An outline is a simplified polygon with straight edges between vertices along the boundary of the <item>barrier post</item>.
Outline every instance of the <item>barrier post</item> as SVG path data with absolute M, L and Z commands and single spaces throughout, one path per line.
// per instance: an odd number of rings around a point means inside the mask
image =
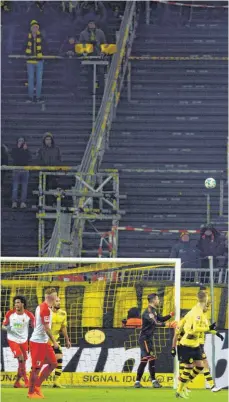
M 213 258 L 214 257 L 210 256 L 207 258 L 209 259 L 210 277 L 210 285 L 211 303 L 211 323 L 214 323 L 215 316 L 214 297 L 214 284 L 213 269 L 214 271 L 213 262 Z M 212 368 L 211 366 L 212 372 L 212 377 L 215 378 L 215 336 L 213 335 L 211 335 L 212 339 L 211 341 L 212 349 L 212 363 L 211 361 Z
M 224 200 L 224 181 L 222 178 L 220 181 L 220 193 L 219 208 L 219 216 L 223 216 Z

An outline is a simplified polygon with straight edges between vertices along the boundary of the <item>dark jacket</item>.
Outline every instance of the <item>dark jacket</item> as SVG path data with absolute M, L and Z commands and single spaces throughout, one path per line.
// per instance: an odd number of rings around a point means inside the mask
M 173 246 L 171 251 L 170 258 L 180 258 L 181 260 L 182 268 L 200 268 L 201 265 L 200 260 L 200 252 L 197 247 L 193 246 L 190 241 L 188 242 L 179 241 L 178 243 Z
M 67 52 L 71 51 L 75 53 L 75 42 L 74 44 L 70 44 L 69 41 L 69 39 L 66 39 L 62 45 L 60 49 L 60 53 L 61 55 L 65 55 Z
M 225 249 L 225 240 L 215 228 L 212 228 L 212 235 L 210 236 L 206 236 L 205 233 L 206 229 L 205 227 L 201 229 L 200 235 L 200 239 L 197 244 L 197 248 L 200 250 L 200 254 L 201 258 L 208 257 L 206 256 L 211 256 L 215 257 L 224 255 Z
M 161 316 L 154 307 L 150 306 L 148 306 L 148 308 L 143 312 L 142 317 L 142 327 L 139 339 L 151 339 L 157 327 L 163 327 L 165 326 L 164 322 L 168 321 L 171 317 L 171 315 L 170 314 L 166 316 Z
M 59 147 L 56 146 L 55 143 L 53 136 L 50 134 L 45 134 L 43 138 L 43 144 L 42 148 L 39 149 L 38 154 L 38 161 L 39 165 L 44 166 L 56 166 L 60 165 L 61 160 L 61 156 Z M 47 137 L 51 137 L 52 141 L 52 143 L 51 147 L 47 147 L 45 144 L 45 138 Z
M 16 147 L 12 149 L 11 155 L 12 159 L 12 164 L 16 166 L 28 166 L 31 159 L 31 155 L 28 149 L 24 149 L 22 144 L 22 146 L 20 148 Z
M 107 43 L 106 40 L 104 32 L 100 29 L 95 28 L 94 32 L 90 31 L 87 27 L 85 30 L 80 33 L 79 43 L 84 44 L 90 43 L 98 45 L 105 44 Z

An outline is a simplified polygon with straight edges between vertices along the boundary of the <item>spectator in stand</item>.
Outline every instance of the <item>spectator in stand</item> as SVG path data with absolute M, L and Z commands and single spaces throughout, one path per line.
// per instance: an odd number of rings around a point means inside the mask
M 7 146 L 4 144 L 2 144 L 1 147 L 1 165 L 4 166 L 8 166 L 9 162 L 9 152 Z M 5 175 L 6 173 L 7 172 L 2 170 L 1 173 L 1 186 L 3 187 Z
M 126 1 L 121 1 L 123 2 L 118 1 L 117 2 L 113 2 L 109 4 L 112 9 L 114 17 L 119 18 L 117 19 L 122 19 L 122 18 L 124 14 L 126 5 Z
M 47 132 L 44 134 L 43 141 L 43 145 L 38 151 L 38 157 L 39 165 L 44 166 L 56 166 L 60 165 L 61 159 L 60 149 L 55 144 L 54 138 L 51 132 Z
M 222 237 L 220 233 L 216 230 L 212 224 L 206 224 L 201 227 L 200 236 L 200 238 L 197 244 L 197 247 L 200 251 L 201 263 L 201 267 L 204 268 L 209 268 L 209 263 L 208 256 L 212 256 L 213 258 L 213 263 L 215 268 L 217 265 L 217 261 L 216 257 L 221 256 L 223 256 L 225 252 L 225 238 Z
M 85 25 L 89 23 L 91 21 L 93 21 L 101 26 L 106 23 L 107 15 L 107 11 L 105 6 L 102 1 L 97 2 L 93 2 L 81 1 L 79 5 L 78 9 L 76 13 L 78 22 L 83 24 Z
M 60 53 L 61 55 L 70 56 L 74 56 L 75 54 L 75 47 L 76 41 L 75 39 L 71 34 L 64 42 L 60 49 Z
M 59 166 L 61 162 L 61 156 L 59 147 L 56 146 L 55 143 L 52 133 L 48 132 L 47 131 L 44 135 L 43 140 L 43 145 L 38 151 L 38 164 L 41 166 Z M 58 186 L 58 182 L 55 176 L 48 175 L 46 179 L 46 186 L 47 190 L 53 188 L 51 189 L 56 189 Z M 51 197 L 47 197 L 47 201 L 50 202 Z
M 66 86 L 71 93 L 76 94 L 77 90 L 77 81 L 78 83 L 77 68 L 76 63 L 78 63 L 77 57 L 75 57 L 73 61 L 72 58 L 76 55 L 75 50 L 76 39 L 72 36 L 69 36 L 65 41 L 62 46 L 61 45 L 60 52 L 61 56 L 65 56 L 64 62 L 63 75 L 64 73 L 63 79 Z
M 94 21 L 90 21 L 87 26 L 85 30 L 83 30 L 80 34 L 79 43 L 86 44 L 93 44 L 94 48 L 94 52 L 97 56 L 101 53 L 100 49 L 100 45 L 102 44 L 106 44 L 106 38 L 104 32 L 100 29 L 97 28 L 95 23 Z
M 94 21 L 90 21 L 87 27 L 84 31 L 81 32 L 79 40 L 79 43 L 86 44 L 92 44 L 94 48 L 93 56 L 94 55 L 101 55 L 101 51 L 100 46 L 102 44 L 107 44 L 104 32 L 100 29 L 96 28 L 96 25 Z M 104 66 L 97 66 L 97 76 L 96 78 L 97 82 L 96 87 L 98 88 L 98 92 L 102 95 L 104 91 Z M 88 78 L 89 88 L 90 92 L 93 92 L 93 75 L 91 66 L 89 66 L 89 70 L 88 71 L 89 73 Z
M 181 264 L 182 268 L 200 268 L 200 252 L 190 241 L 190 236 L 188 231 L 185 231 L 181 233 L 179 242 L 173 246 L 170 254 L 170 258 L 180 258 L 181 260 Z
M 43 44 L 44 46 L 43 40 L 38 22 L 36 20 L 32 20 L 30 24 L 30 31 L 28 34 L 28 39 L 25 54 L 26 52 L 26 56 L 32 56 L 33 58 L 27 60 L 28 84 L 28 94 L 29 98 L 27 102 L 30 103 L 35 101 L 40 104 L 42 101 L 41 97 L 42 83 L 43 72 L 44 60 L 41 60 L 43 53 Z M 36 72 L 36 98 L 34 98 L 34 76 Z
M 13 178 L 12 201 L 12 208 L 17 208 L 19 186 L 21 185 L 21 199 L 20 208 L 26 208 L 26 204 L 28 185 L 29 171 L 23 170 L 15 170 L 13 173 Z M 30 161 L 31 157 L 27 144 L 24 137 L 20 137 L 17 141 L 17 145 L 14 149 L 13 147 L 11 155 L 14 166 L 28 166 Z
M 142 321 L 140 313 L 138 308 L 136 307 L 134 307 L 129 310 L 127 315 L 127 319 L 122 320 L 122 324 L 123 328 L 141 328 L 142 324 Z
M 46 1 L 36 1 L 35 3 L 38 8 L 41 12 L 45 9 L 44 8 Z

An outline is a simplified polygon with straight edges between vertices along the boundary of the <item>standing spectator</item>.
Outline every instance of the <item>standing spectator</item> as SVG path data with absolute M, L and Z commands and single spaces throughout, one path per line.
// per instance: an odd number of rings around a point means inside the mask
M 80 34 L 79 43 L 84 44 L 93 44 L 94 46 L 94 53 L 97 54 L 97 55 L 101 53 L 100 49 L 100 45 L 102 44 L 106 44 L 106 38 L 104 32 L 100 29 L 97 28 L 95 23 L 94 21 L 90 21 L 85 29 Z
M 170 258 L 180 258 L 181 262 L 182 268 L 200 268 L 200 251 L 195 247 L 197 246 L 193 246 L 190 240 L 189 232 L 187 231 L 181 233 L 179 242 L 173 246 L 170 254 Z
M 61 160 L 60 149 L 55 144 L 55 142 L 52 133 L 48 132 L 47 131 L 44 135 L 43 140 L 43 146 L 39 149 L 38 153 L 38 157 L 39 163 L 42 166 L 57 166 L 60 164 Z
M 76 94 L 77 90 L 77 84 L 78 78 L 77 69 L 77 65 L 79 62 L 76 56 L 73 61 L 72 58 L 76 55 L 75 52 L 75 46 L 76 42 L 74 37 L 73 36 L 69 36 L 65 41 L 62 46 L 61 45 L 60 52 L 61 56 L 65 56 L 63 70 L 64 77 L 63 77 L 65 85 L 71 93 Z
M 46 132 L 43 138 L 43 146 L 39 149 L 38 154 L 38 161 L 39 165 L 44 166 L 56 166 L 60 165 L 61 160 L 61 156 L 59 147 L 56 146 L 54 140 L 52 133 L 48 132 Z M 52 175 L 48 175 L 47 177 L 46 175 L 46 190 L 53 189 L 51 188 L 56 189 L 58 186 L 56 177 Z M 46 197 L 48 203 L 49 203 L 51 199 L 51 197 Z
M 20 208 L 26 208 L 27 191 L 28 187 L 29 171 L 21 170 L 15 170 L 13 173 L 13 178 L 12 201 L 12 208 L 17 208 L 18 194 L 19 185 L 21 184 L 21 201 Z M 17 141 L 17 146 L 12 149 L 11 157 L 12 156 L 13 165 L 18 166 L 28 166 L 31 156 L 26 142 L 24 137 L 20 137 Z
M 96 28 L 96 25 L 94 21 L 91 21 L 85 30 L 81 32 L 79 40 L 79 43 L 86 44 L 92 44 L 94 48 L 93 55 L 100 55 L 101 53 L 100 45 L 103 44 L 107 44 L 104 32 L 100 29 Z M 97 73 L 96 82 L 97 80 L 96 86 L 99 90 L 102 95 L 104 91 L 104 66 L 97 66 L 97 70 L 96 68 Z M 94 93 L 93 92 L 94 87 L 93 84 L 93 75 L 91 66 L 89 66 L 89 69 L 88 80 L 90 92 Z
M 209 268 L 209 263 L 208 256 L 212 256 L 213 258 L 213 263 L 215 268 L 217 262 L 216 257 L 221 256 L 223 256 L 225 252 L 225 240 L 220 234 L 214 227 L 212 224 L 206 224 L 208 225 L 203 225 L 200 232 L 200 238 L 197 244 L 197 247 L 200 251 L 201 263 L 201 267 L 204 268 Z
M 35 57 L 27 60 L 28 84 L 28 94 L 29 98 L 27 102 L 31 103 L 36 100 L 37 103 L 42 102 L 41 96 L 42 84 L 43 70 L 44 60 L 41 60 L 43 53 L 43 39 L 39 29 L 40 29 L 38 22 L 36 20 L 32 20 L 30 24 L 30 31 L 28 34 L 28 40 L 26 50 L 25 52 L 27 56 L 32 56 Z M 34 97 L 34 76 L 36 72 L 36 99 Z

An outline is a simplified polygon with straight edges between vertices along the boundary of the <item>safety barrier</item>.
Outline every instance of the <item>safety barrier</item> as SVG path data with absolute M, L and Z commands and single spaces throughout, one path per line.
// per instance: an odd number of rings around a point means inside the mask
M 178 2 L 163 0 L 151 0 L 152 2 L 157 3 L 164 3 L 170 5 L 184 6 L 187 7 L 198 8 L 213 9 L 215 8 L 228 9 L 228 6 L 224 5 L 219 5 L 201 4 L 191 3 L 185 2 L 187 1 L 180 3 L 182 2 Z

